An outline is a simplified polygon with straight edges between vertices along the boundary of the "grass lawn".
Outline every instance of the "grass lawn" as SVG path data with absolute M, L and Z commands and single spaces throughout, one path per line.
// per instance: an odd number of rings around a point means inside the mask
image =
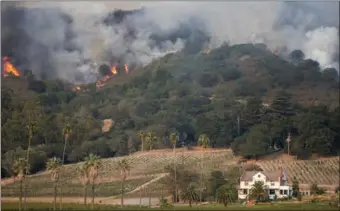
M 313 203 L 302 203 L 296 204 L 298 203 L 292 204 L 294 203 L 288 204 L 289 203 L 281 204 L 277 203 L 275 204 L 257 205 L 249 207 L 237 204 L 231 205 L 227 207 L 220 205 L 205 205 L 200 207 L 198 206 L 188 207 L 190 206 L 176 206 L 173 208 L 162 209 L 160 208 L 152 208 L 144 207 L 140 208 L 139 206 L 126 206 L 122 209 L 119 205 L 95 205 L 94 210 L 324 210 L 339 210 L 338 207 L 332 207 L 328 205 L 325 205 Z M 28 203 L 27 206 L 28 210 L 52 210 L 52 203 Z M 1 206 L 1 210 L 18 210 L 18 203 L 8 202 L 2 202 Z M 84 210 L 84 206 L 80 204 L 63 204 L 63 210 Z M 88 206 L 87 209 L 91 209 L 91 206 Z

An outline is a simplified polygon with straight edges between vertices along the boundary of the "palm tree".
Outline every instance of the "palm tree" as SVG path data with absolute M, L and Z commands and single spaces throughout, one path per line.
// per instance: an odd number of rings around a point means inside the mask
M 176 165 L 175 161 L 176 153 L 176 145 L 178 140 L 178 136 L 176 132 L 170 135 L 170 139 L 173 146 L 173 153 L 174 153 L 173 157 L 174 173 L 174 181 L 175 185 L 174 183 L 175 189 L 175 200 L 173 201 L 177 202 L 178 197 L 177 196 L 177 182 Z
M 190 207 L 192 206 L 192 202 L 194 201 L 198 201 L 199 200 L 199 196 L 197 192 L 196 185 L 191 183 L 187 188 L 183 191 L 181 196 L 182 200 L 189 201 L 189 205 Z
M 251 187 L 249 198 L 256 199 L 258 201 L 264 200 L 268 198 L 268 194 L 266 190 L 266 187 L 262 181 L 258 181 L 256 182 L 255 182 L 252 188 Z
M 123 159 L 119 161 L 118 162 L 118 168 L 119 168 L 122 180 L 121 187 L 121 205 L 123 208 L 124 202 L 124 185 L 127 175 L 128 175 L 131 168 L 131 167 L 128 163 L 127 159 Z
M 28 164 L 29 162 L 29 157 L 30 153 L 31 143 L 34 133 L 36 130 L 36 126 L 34 122 L 32 120 L 31 122 L 31 117 L 29 117 L 29 122 L 26 126 L 28 137 L 28 144 L 26 158 Z M 24 206 L 26 207 L 27 190 L 27 184 L 25 184 L 25 188 L 24 201 Z M 28 174 L 28 169 L 26 169 L 27 171 L 25 172 L 25 176 L 29 175 Z
M 81 165 L 78 169 L 79 174 L 80 178 L 81 181 L 84 187 L 84 205 L 86 208 L 87 202 L 87 190 L 89 182 L 88 167 L 87 163 L 85 162 L 84 161 L 83 165 Z
M 141 150 L 143 153 L 144 147 L 145 142 L 144 144 L 145 141 L 145 133 L 143 131 L 139 131 L 138 134 L 137 134 L 141 141 Z
M 62 132 L 64 137 L 64 145 L 62 157 L 62 165 L 64 164 L 65 158 L 66 147 L 68 139 L 72 133 L 72 130 L 70 125 L 68 124 L 67 123 L 64 127 Z
M 208 136 L 205 134 L 203 134 L 199 136 L 198 143 L 199 146 L 203 147 L 204 150 L 202 150 L 201 157 L 201 170 L 200 187 L 200 204 L 202 201 L 202 197 L 203 181 L 203 154 L 206 148 L 208 148 L 209 144 L 210 144 L 210 140 Z
M 59 177 L 60 170 L 61 166 L 61 160 L 58 158 L 54 157 L 50 159 L 46 162 L 47 169 L 50 173 L 51 177 L 51 179 L 54 183 L 54 198 L 53 209 L 56 210 L 57 192 L 57 188 Z
M 19 204 L 19 210 L 23 209 L 22 208 L 22 204 L 23 188 L 23 181 L 25 178 L 26 172 L 30 171 L 29 170 L 29 165 L 26 159 L 22 158 L 18 158 L 18 159 L 14 161 L 12 169 L 14 173 L 17 177 L 20 182 L 20 187 Z
M 156 136 L 151 133 L 153 132 L 149 132 L 146 134 L 146 138 L 145 140 L 147 143 L 149 147 L 149 150 L 152 150 L 154 144 L 157 140 L 157 137 Z
M 72 130 L 70 125 L 68 124 L 66 124 L 63 129 L 62 132 L 62 133 L 64 137 L 64 145 L 63 149 L 62 158 L 61 164 L 64 165 L 65 157 L 66 148 L 68 139 L 72 133 Z M 60 187 L 60 211 L 62 208 L 62 187 Z
M 90 153 L 88 157 L 85 158 L 85 162 L 87 166 L 88 172 L 89 177 L 92 189 L 92 209 L 94 209 L 94 200 L 95 194 L 94 196 L 95 185 L 95 181 L 98 175 L 99 167 L 100 169 L 101 165 L 100 157 L 91 153 Z
M 216 191 L 216 194 L 217 202 L 222 203 L 223 203 L 225 207 L 230 203 L 236 200 L 236 189 L 230 185 L 222 185 L 224 186 L 220 186 Z

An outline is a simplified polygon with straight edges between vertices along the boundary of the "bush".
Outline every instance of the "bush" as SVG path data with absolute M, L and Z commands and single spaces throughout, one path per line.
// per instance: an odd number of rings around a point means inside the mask
M 173 206 L 173 205 L 169 203 L 167 199 L 163 198 L 161 198 L 159 202 L 160 206 L 160 208 L 172 208 Z

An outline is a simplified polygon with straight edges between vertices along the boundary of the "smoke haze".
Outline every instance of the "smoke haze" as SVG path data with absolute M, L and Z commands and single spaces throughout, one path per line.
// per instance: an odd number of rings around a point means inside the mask
M 272 50 L 286 48 L 288 53 L 294 50 L 299 49 L 303 51 L 307 58 L 317 60 L 322 68 L 331 67 L 339 68 L 338 54 L 339 40 L 339 8 L 337 2 L 191 2 L 133 2 L 41 2 L 17 3 L 1 2 L 2 8 L 2 55 L 8 55 L 19 68 L 30 68 L 38 77 L 49 78 L 59 78 L 73 82 L 87 82 L 95 80 L 99 65 L 105 63 L 115 64 L 120 62 L 135 65 L 144 65 L 156 58 L 166 54 L 184 49 L 190 53 L 194 53 L 206 48 L 215 48 L 226 42 L 230 44 L 253 43 L 263 42 Z M 134 10 L 130 12 L 114 11 L 115 9 Z

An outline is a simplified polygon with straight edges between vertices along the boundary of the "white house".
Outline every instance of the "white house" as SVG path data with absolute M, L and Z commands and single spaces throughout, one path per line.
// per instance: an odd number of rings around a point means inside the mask
M 292 194 L 292 187 L 288 185 L 287 180 L 286 174 L 282 168 L 280 168 L 282 169 L 276 172 L 254 171 L 246 171 L 240 178 L 240 183 L 238 191 L 238 198 L 241 199 L 247 199 L 247 197 L 249 193 L 255 182 L 260 181 L 264 182 L 265 189 L 268 193 L 269 194 L 269 198 L 272 199 L 276 196 L 277 198 L 281 198 L 291 196 Z

